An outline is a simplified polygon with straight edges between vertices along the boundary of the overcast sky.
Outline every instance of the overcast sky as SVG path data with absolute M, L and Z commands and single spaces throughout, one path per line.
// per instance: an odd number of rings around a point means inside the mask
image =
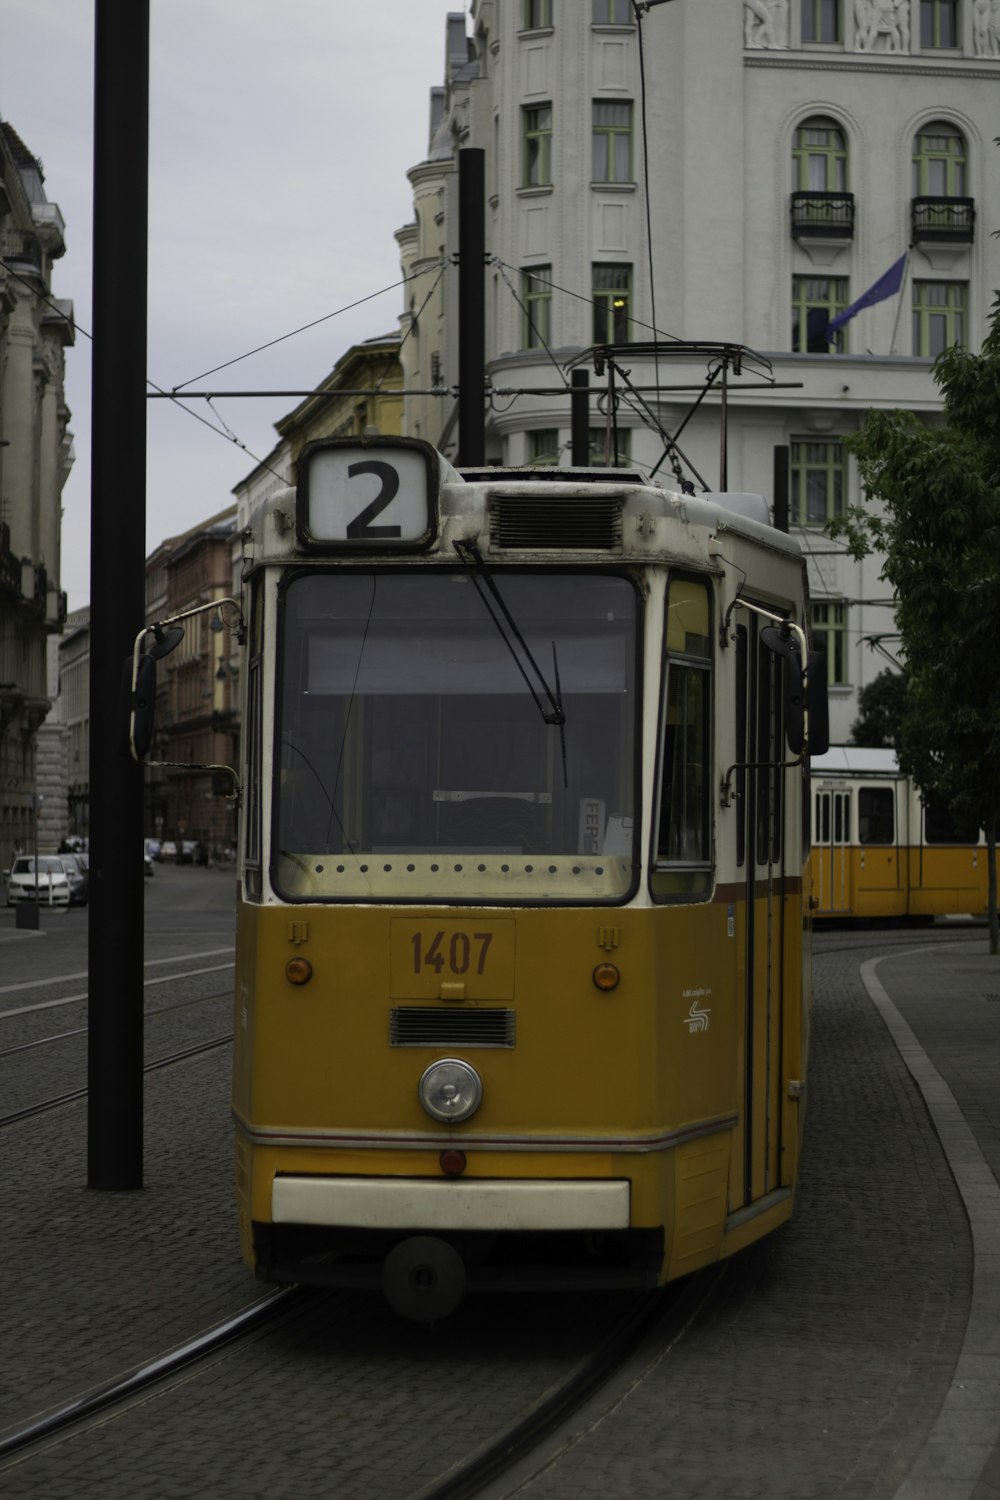
M 427 154 L 430 88 L 443 82 L 446 14 L 464 9 L 460 0 L 151 0 L 148 374 L 167 389 L 400 280 L 395 231 L 413 217 L 407 170 Z M 0 7 L 0 113 L 44 164 L 46 196 L 61 206 L 68 252 L 54 267 L 53 296 L 71 299 L 80 328 L 91 329 L 93 0 L 2 0 Z M 146 550 L 227 506 L 232 488 L 275 443 L 274 421 L 298 403 L 294 400 L 232 400 L 215 403 L 218 415 L 254 457 L 167 402 L 149 402 Z M 400 287 L 211 377 L 217 389 L 312 388 L 352 343 L 397 329 L 404 293 Z M 81 332 L 66 362 L 76 461 L 64 493 L 62 582 L 72 611 L 89 601 L 90 344 Z

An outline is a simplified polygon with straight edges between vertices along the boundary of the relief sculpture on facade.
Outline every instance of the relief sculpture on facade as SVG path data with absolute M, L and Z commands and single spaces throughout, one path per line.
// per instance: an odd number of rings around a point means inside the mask
M 905 53 L 910 52 L 910 0 L 854 0 L 854 43 L 856 51 L 879 51 Z
M 789 0 L 744 0 L 745 47 L 758 49 L 787 48 L 789 44 Z
M 973 37 L 975 54 L 980 57 L 1000 58 L 1000 0 L 973 0 Z

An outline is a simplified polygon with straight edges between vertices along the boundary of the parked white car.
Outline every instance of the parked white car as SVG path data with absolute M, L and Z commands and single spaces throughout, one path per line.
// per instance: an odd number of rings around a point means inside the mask
M 40 905 L 68 907 L 70 900 L 70 882 L 61 857 L 49 855 L 39 855 L 37 860 L 38 888 L 36 893 L 36 861 L 33 855 L 16 856 L 7 875 L 7 905 L 11 906 L 24 902 L 37 900 Z

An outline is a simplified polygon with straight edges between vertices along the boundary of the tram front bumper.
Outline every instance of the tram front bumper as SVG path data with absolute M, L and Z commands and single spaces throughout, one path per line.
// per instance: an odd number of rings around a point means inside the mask
M 272 1222 L 277 1223 L 357 1229 L 408 1231 L 600 1231 L 628 1229 L 630 1221 L 630 1183 L 626 1180 L 600 1181 L 502 1180 L 460 1181 L 277 1175 L 272 1188 Z

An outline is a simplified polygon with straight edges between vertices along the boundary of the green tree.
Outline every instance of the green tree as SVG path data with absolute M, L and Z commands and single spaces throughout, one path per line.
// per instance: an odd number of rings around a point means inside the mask
M 957 816 L 973 819 L 985 829 L 988 847 L 990 952 L 1000 951 L 997 916 L 996 843 L 1000 795 L 1000 698 L 996 655 L 1000 624 L 1000 294 L 994 303 L 989 332 L 978 355 L 952 347 L 937 358 L 932 374 L 944 397 L 944 422 L 928 426 L 907 410 L 870 411 L 862 430 L 848 442 L 858 461 L 867 501 L 830 526 L 831 533 L 846 535 L 849 550 L 859 558 L 875 548 L 885 554 L 882 576 L 892 586 L 908 681 L 897 746 L 900 764 L 924 791 L 944 798 Z
M 899 730 L 904 711 L 907 679 L 905 673 L 886 668 L 860 690 L 858 696 L 859 716 L 851 726 L 850 739 L 853 745 L 871 748 L 897 748 Z

